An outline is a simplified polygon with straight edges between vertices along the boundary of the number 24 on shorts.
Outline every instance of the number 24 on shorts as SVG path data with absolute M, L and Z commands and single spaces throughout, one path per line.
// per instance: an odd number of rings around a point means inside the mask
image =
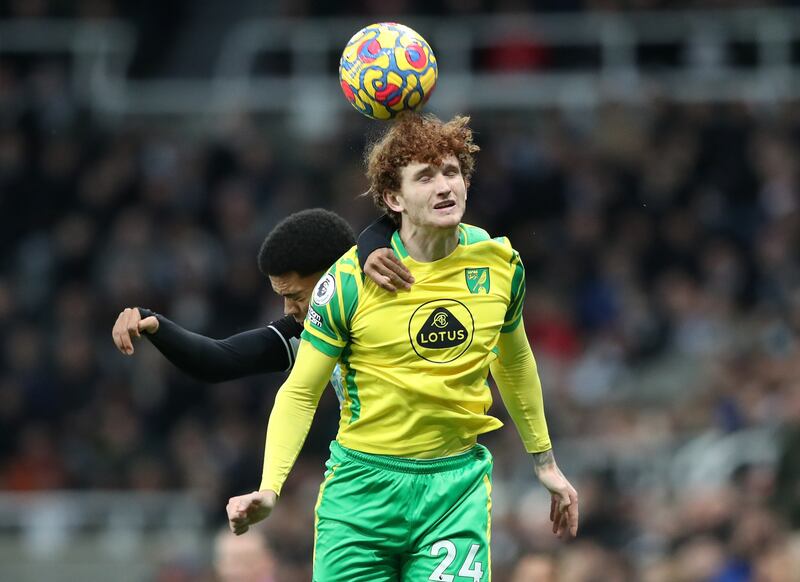
M 438 557 L 442 552 L 442 550 L 446 550 L 446 555 L 427 580 L 435 582 L 454 582 L 455 578 L 452 574 L 446 574 L 445 572 L 450 565 L 456 560 L 457 554 L 455 545 L 450 540 L 442 540 L 433 544 L 431 548 L 431 556 Z M 472 582 L 481 582 L 483 574 L 482 563 L 474 561 L 477 554 L 480 548 L 479 544 L 472 544 L 466 558 L 458 572 L 458 576 L 472 580 Z

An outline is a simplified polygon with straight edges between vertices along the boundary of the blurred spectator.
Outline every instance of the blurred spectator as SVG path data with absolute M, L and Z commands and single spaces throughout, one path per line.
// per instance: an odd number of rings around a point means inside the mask
M 554 559 L 546 555 L 531 554 L 523 556 L 519 559 L 510 579 L 510 582 L 557 582 Z
M 264 531 L 256 527 L 251 529 L 248 535 L 235 536 L 227 527 L 217 533 L 214 543 L 214 566 L 218 582 L 275 582 L 277 569 L 274 555 Z
M 482 439 L 495 454 L 494 573 L 496 580 L 558 582 L 791 582 L 800 570 L 800 202 L 797 157 L 800 121 L 790 106 L 763 110 L 742 104 L 688 105 L 657 101 L 640 106 L 612 104 L 578 115 L 556 111 L 475 115 L 481 170 L 471 188 L 470 222 L 509 236 L 527 264 L 528 286 L 525 323 L 542 376 L 551 432 L 566 469 L 580 481 L 584 510 L 580 539 L 567 547 L 553 544 L 547 525 L 546 504 L 509 426 Z M 109 127 L 76 108 L 58 63 L 0 58 L 0 65 L 0 487 L 15 491 L 118 489 L 128 491 L 188 490 L 205 506 L 205 530 L 217 530 L 227 496 L 257 486 L 266 419 L 281 377 L 255 378 L 208 387 L 186 378 L 143 348 L 136 366 L 115 352 L 108 334 L 120 307 L 145 304 L 200 332 L 221 336 L 264 324 L 281 311 L 257 270 L 255 258 L 263 234 L 287 213 L 318 204 L 339 211 L 361 229 L 375 214 L 359 195 L 364 188 L 359 156 L 364 138 L 357 122 L 318 142 L 305 142 L 273 119 L 243 114 L 226 119 L 219 131 L 186 131 L 151 122 Z M 270 524 L 271 551 L 260 536 L 217 536 L 219 579 L 249 580 L 245 565 L 280 582 L 307 579 L 313 540 L 313 510 L 325 447 L 336 431 L 337 403 L 326 393 L 310 438 Z M 100 19 L 132 8 L 121 2 L 15 2 L 3 4 L 0 13 L 36 18 L 84 13 Z M 534 39 L 509 36 L 486 63 L 500 70 L 544 66 L 552 55 Z M 527 8 L 524 2 L 406 2 L 407 8 L 436 13 L 457 4 L 463 13 Z M 656 1 L 569 1 L 568 9 L 660 8 L 669 3 Z M 351 13 L 363 7 L 355 1 L 332 6 L 307 1 L 292 8 L 300 13 Z M 136 57 L 141 72 L 158 68 L 147 54 Z M 176 565 L 163 579 L 187 579 Z M 563 7 L 548 0 L 542 10 Z

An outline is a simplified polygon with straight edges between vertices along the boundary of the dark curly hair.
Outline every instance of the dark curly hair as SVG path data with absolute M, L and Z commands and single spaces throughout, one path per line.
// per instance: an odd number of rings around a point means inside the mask
M 381 136 L 367 147 L 365 158 L 369 188 L 365 195 L 371 196 L 377 207 L 387 213 L 399 224 L 399 215 L 387 207 L 382 196 L 388 191 L 399 191 L 401 186 L 400 169 L 411 163 L 431 163 L 439 165 L 443 157 L 453 154 L 459 161 L 462 174 L 468 185 L 474 170 L 475 164 L 474 154 L 480 149 L 473 141 L 473 133 L 469 125 L 470 118 L 466 116 L 456 116 L 448 122 L 443 122 L 435 116 L 409 112 L 400 115 Z
M 293 271 L 303 277 L 324 271 L 355 244 L 355 235 L 349 224 L 341 217 L 335 213 L 321 208 L 315 208 L 294 213 L 277 224 L 264 240 L 258 255 L 258 267 L 264 275 L 281 276 Z

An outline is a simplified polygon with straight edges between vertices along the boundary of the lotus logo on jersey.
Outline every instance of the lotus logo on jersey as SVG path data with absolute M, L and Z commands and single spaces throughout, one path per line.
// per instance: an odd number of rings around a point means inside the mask
M 462 343 L 467 340 L 467 332 L 463 325 L 444 307 L 438 307 L 431 314 L 421 329 L 417 334 L 417 343 L 423 347 L 433 349 L 440 349 L 453 347 Z
M 411 345 L 417 355 L 424 360 L 435 363 L 449 363 L 461 356 L 467 349 L 472 341 L 474 330 L 474 318 L 466 305 L 455 299 L 437 299 L 423 304 L 416 309 L 410 318 L 408 332 Z

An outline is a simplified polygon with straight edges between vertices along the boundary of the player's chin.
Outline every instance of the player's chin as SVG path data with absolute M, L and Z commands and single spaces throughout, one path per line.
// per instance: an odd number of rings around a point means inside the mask
M 447 213 L 438 213 L 432 217 L 431 223 L 440 228 L 452 228 L 459 225 L 463 216 L 463 211 L 455 210 Z

